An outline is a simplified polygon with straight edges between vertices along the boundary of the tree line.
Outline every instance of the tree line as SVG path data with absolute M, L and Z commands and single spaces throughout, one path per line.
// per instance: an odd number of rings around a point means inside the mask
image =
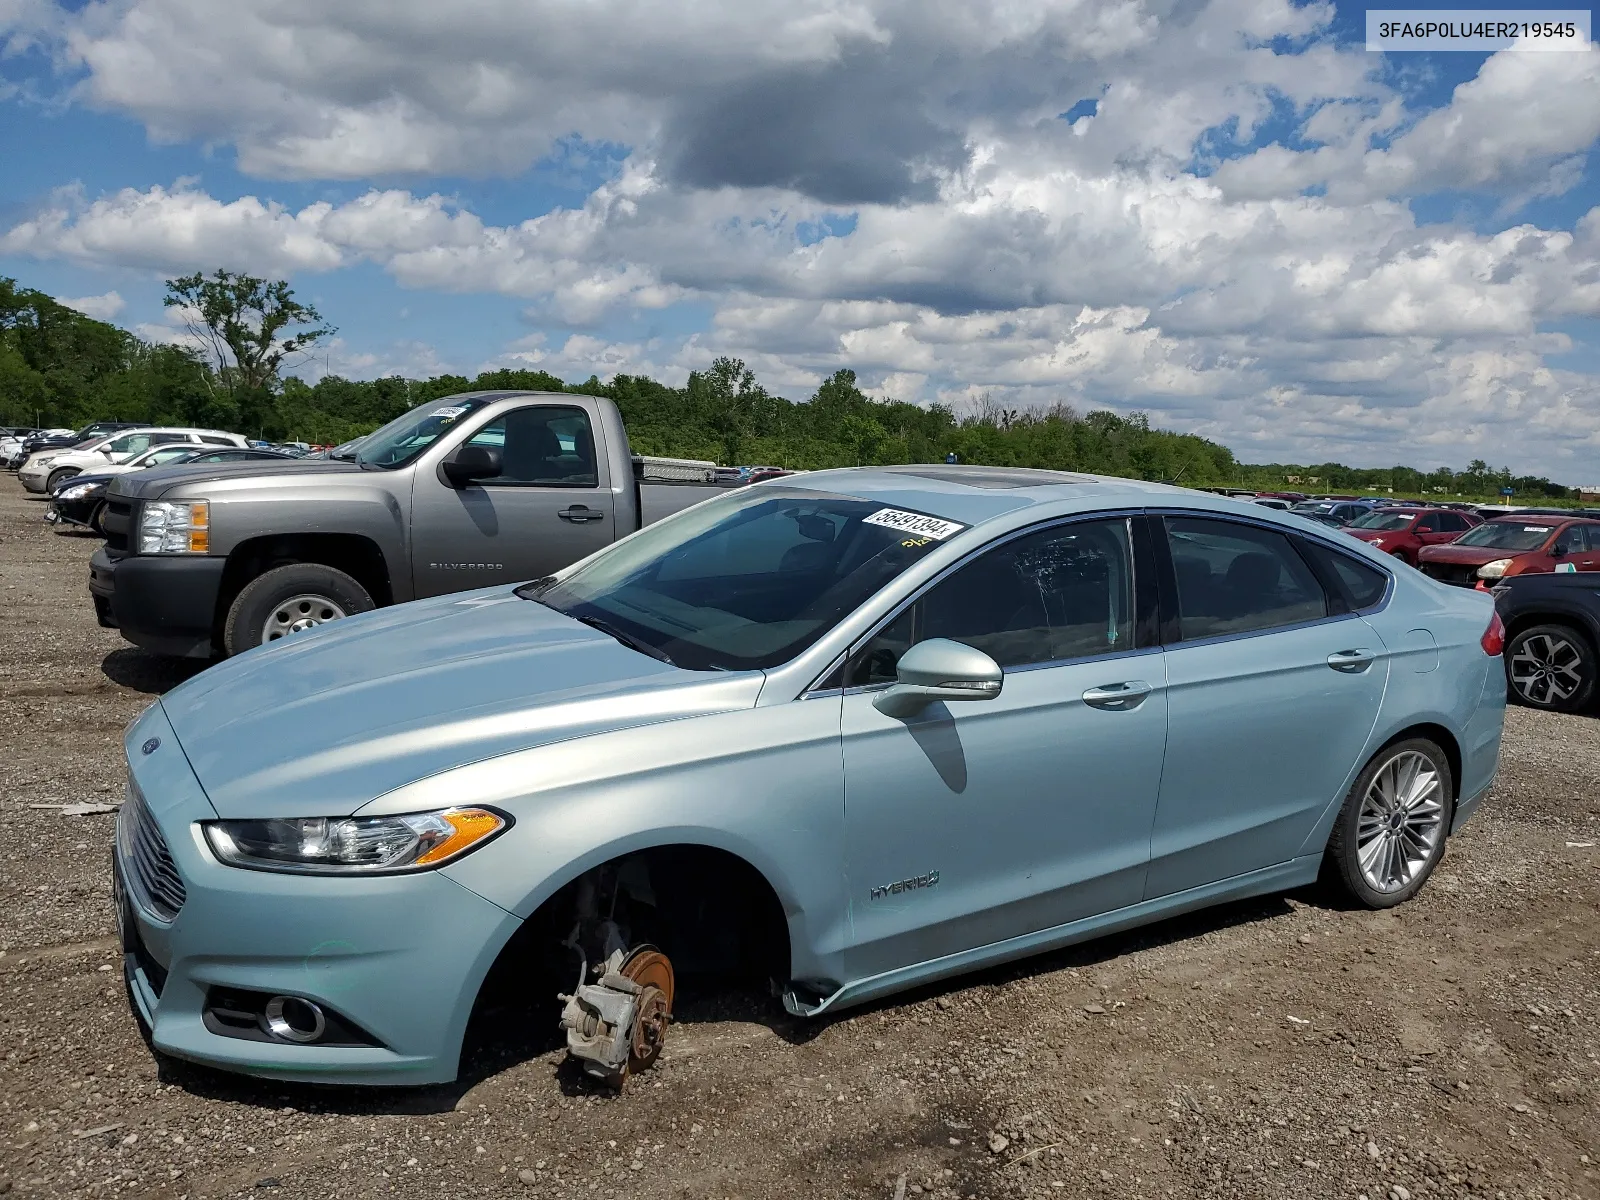
M 1482 497 L 1511 486 L 1520 497 L 1565 498 L 1570 490 L 1541 477 L 1515 476 L 1476 460 L 1463 472 L 1352 468 L 1338 463 L 1241 465 L 1223 445 L 1198 436 L 1154 428 L 1145 413 L 1081 412 L 1064 403 L 1041 410 L 1016 410 L 985 400 L 969 411 L 868 397 L 851 370 L 838 370 L 799 403 L 773 394 L 737 359 L 721 358 L 677 388 L 639 374 L 571 383 L 543 371 L 496 370 L 469 377 L 349 379 L 329 375 L 309 384 L 289 371 L 334 329 L 283 283 L 221 272 L 169 280 L 166 301 L 190 328 L 190 345 L 153 345 L 113 325 L 87 316 L 0 277 L 0 424 L 77 427 L 94 420 L 123 420 L 227 429 L 260 438 L 333 444 L 364 434 L 421 403 L 462 391 L 500 388 L 560 391 L 609 397 L 620 406 L 635 452 L 807 469 L 944 460 L 952 452 L 963 463 L 1038 467 L 1256 490 L 1440 492 Z

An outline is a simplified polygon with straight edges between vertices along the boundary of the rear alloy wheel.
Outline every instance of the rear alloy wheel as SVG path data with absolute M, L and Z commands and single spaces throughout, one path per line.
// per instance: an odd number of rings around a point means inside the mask
M 1550 624 L 1531 627 L 1518 633 L 1505 650 L 1505 668 L 1512 698 L 1525 705 L 1549 711 L 1574 712 L 1586 707 L 1593 695 L 1597 676 L 1595 651 L 1586 637 L 1570 626 Z
M 53 494 L 60 484 L 66 480 L 76 476 L 82 472 L 76 468 L 59 468 L 48 475 L 46 483 L 46 494 Z
M 342 617 L 374 609 L 372 598 L 354 578 L 329 566 L 312 563 L 297 563 L 278 567 L 263 573 L 245 587 L 230 608 L 224 632 L 224 646 L 229 656 Z
M 1429 739 L 1415 738 L 1388 745 L 1368 764 L 1354 784 L 1335 823 L 1327 852 L 1328 864 L 1351 897 L 1368 908 L 1390 908 L 1414 896 L 1443 856 L 1454 792 L 1451 768 L 1442 750 Z

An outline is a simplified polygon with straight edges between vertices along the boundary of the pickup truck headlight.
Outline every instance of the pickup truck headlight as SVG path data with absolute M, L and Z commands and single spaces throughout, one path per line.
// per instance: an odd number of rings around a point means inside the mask
M 204 500 L 186 501 L 158 501 L 145 503 L 140 510 L 138 526 L 138 552 L 145 554 L 170 553 L 207 553 L 209 546 L 209 504 Z
M 378 874 L 429 869 L 445 863 L 486 842 L 509 825 L 509 819 L 488 809 L 454 808 L 440 811 L 396 816 L 336 818 L 292 818 L 206 822 L 203 826 L 209 847 L 222 862 L 239 867 L 306 874 Z
M 1478 569 L 1477 574 L 1480 579 L 1493 579 L 1502 577 L 1513 561 L 1510 557 L 1487 563 Z

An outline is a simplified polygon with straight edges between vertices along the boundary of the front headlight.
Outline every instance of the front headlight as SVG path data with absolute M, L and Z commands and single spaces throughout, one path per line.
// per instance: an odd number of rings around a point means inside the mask
M 1477 572 L 1478 578 L 1489 579 L 1502 577 L 1513 561 L 1510 557 L 1490 562 L 1480 567 Z
M 53 462 L 57 456 L 53 455 L 33 456 L 31 464 L 35 466 L 46 466 Z
M 239 867 L 309 874 L 376 874 L 431 869 L 485 843 L 509 825 L 509 818 L 481 808 L 458 808 L 426 813 L 360 818 L 294 818 L 205 822 L 203 827 L 210 848 L 222 862 Z
M 70 500 L 76 500 L 84 498 L 94 491 L 100 485 L 96 483 L 89 483 L 62 488 L 56 493 L 57 499 Z
M 1376 548 L 1381 548 L 1384 543 L 1382 538 L 1372 538 L 1369 543 L 1371 545 Z
M 207 553 L 209 546 L 209 504 L 204 500 L 185 501 L 155 501 L 144 504 L 140 511 L 138 527 L 138 552 L 145 554 L 168 553 Z

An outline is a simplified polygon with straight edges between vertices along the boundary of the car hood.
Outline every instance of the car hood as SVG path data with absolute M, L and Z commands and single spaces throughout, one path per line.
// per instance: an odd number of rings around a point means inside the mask
M 473 761 L 594 733 L 753 706 L 765 677 L 761 672 L 711 673 L 684 671 L 627 648 L 608 636 L 501 587 L 411 603 L 331 623 L 220 663 L 170 692 L 160 703 L 215 811 L 225 818 L 348 814 L 400 785 Z
M 135 499 L 156 499 L 175 485 L 241 477 L 269 475 L 346 474 L 363 470 L 358 464 L 350 461 L 293 459 L 280 461 L 262 460 L 215 464 L 184 464 L 149 468 L 121 475 L 110 494 Z
M 1466 546 L 1451 543 L 1424 547 L 1419 552 L 1419 559 L 1425 561 L 1480 566 L 1500 559 L 1513 558 L 1536 552 L 1531 550 L 1498 549 L 1490 547 Z

